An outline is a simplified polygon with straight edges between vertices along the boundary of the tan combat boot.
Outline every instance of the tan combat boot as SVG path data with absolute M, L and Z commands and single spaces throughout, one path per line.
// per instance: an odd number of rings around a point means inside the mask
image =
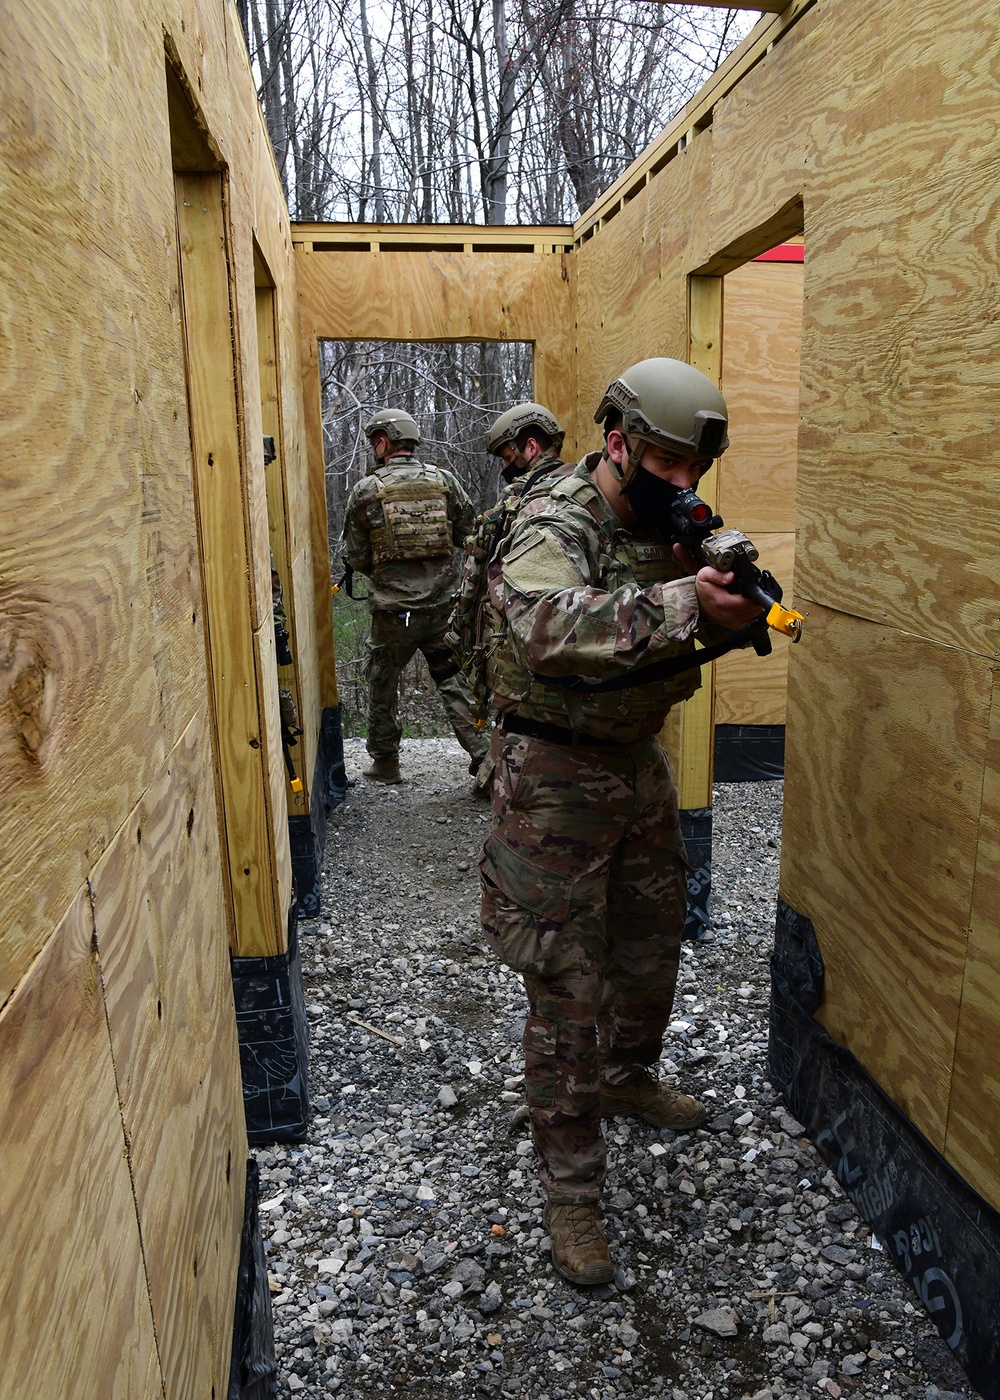
M 692 1130 L 704 1124 L 708 1116 L 704 1105 L 694 1098 L 671 1089 L 660 1082 L 652 1071 L 642 1066 L 631 1073 L 623 1084 L 601 1084 L 600 1112 L 602 1117 L 638 1117 L 655 1126 L 680 1131 Z
M 374 758 L 370 767 L 363 770 L 363 776 L 376 781 L 391 784 L 398 784 L 403 781 L 400 773 L 398 755 L 387 755 Z
M 549 1202 L 545 1207 L 544 1220 L 550 1232 L 552 1261 L 556 1270 L 570 1282 L 584 1286 L 593 1286 L 611 1281 L 614 1271 L 596 1202 L 564 1203 Z

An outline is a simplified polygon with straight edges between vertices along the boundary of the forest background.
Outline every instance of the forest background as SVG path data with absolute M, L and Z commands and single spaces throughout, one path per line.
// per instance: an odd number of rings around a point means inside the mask
M 478 224 L 572 224 L 624 170 L 750 31 L 758 12 L 633 0 L 237 0 L 261 102 L 292 217 L 300 221 Z M 519 343 L 441 344 L 374 342 L 323 342 L 320 362 L 332 571 L 338 578 L 344 511 L 350 490 L 372 464 L 361 426 L 377 408 L 391 405 L 411 412 L 421 429 L 420 457 L 452 469 L 481 510 L 499 495 L 498 463 L 485 453 L 485 431 L 494 418 L 513 403 L 532 398 L 531 345 Z M 363 657 L 367 612 L 340 593 L 335 612 L 338 671 L 347 734 L 363 732 Z M 402 686 L 405 734 L 441 732 L 442 714 L 419 659 Z

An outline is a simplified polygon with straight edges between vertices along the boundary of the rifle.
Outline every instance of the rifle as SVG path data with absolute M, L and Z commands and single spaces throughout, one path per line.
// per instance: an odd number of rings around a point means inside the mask
M 564 677 L 537 676 L 549 686 L 576 693 L 601 694 L 660 681 L 701 666 L 737 648 L 753 646 L 758 655 L 767 656 L 772 650 L 767 627 L 780 631 L 796 644 L 801 638 L 803 614 L 781 606 L 782 588 L 769 571 L 756 568 L 758 551 L 745 534 L 734 529 L 723 530 L 724 522 L 690 487 L 680 490 L 672 510 L 669 530 L 671 541 L 682 544 L 697 562 L 734 575 L 730 590 L 758 603 L 767 611 L 723 640 L 687 656 L 664 659 L 601 682 L 578 676 Z
M 297 741 L 303 732 L 299 724 L 297 709 L 292 691 L 282 688 L 279 692 L 279 707 L 282 747 L 289 784 L 293 792 L 297 794 L 303 792 L 303 783 L 296 773 L 290 750 L 297 745 Z
M 341 556 L 341 562 L 344 567 L 344 571 L 340 578 L 331 585 L 331 594 L 335 596 L 343 589 L 352 600 L 365 601 L 369 597 L 368 593 L 358 596 L 353 590 L 353 583 L 355 571 L 346 556 Z
M 803 615 L 794 610 L 781 607 L 783 590 L 771 573 L 755 566 L 760 553 L 746 535 L 736 529 L 723 529 L 724 521 L 690 488 L 683 488 L 675 500 L 671 513 L 670 531 L 672 540 L 679 543 L 700 563 L 710 566 L 721 573 L 732 572 L 735 576 L 729 590 L 760 604 L 765 612 L 749 626 L 748 639 L 759 656 L 767 656 L 772 650 L 768 627 L 787 635 L 795 644 L 801 639 Z

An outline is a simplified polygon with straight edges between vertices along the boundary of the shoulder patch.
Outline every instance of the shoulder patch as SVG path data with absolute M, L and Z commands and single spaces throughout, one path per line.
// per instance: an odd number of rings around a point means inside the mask
M 519 544 L 503 562 L 501 570 L 504 580 L 519 592 L 531 594 L 582 586 L 580 574 L 555 541 L 546 535 L 532 531 L 526 540 Z

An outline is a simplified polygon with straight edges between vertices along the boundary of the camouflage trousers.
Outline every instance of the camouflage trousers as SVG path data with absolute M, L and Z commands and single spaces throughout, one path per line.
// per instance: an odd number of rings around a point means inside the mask
M 449 611 L 412 611 L 406 614 L 377 610 L 371 613 L 371 638 L 364 671 L 368 686 L 367 751 L 374 758 L 398 755 L 402 730 L 398 715 L 398 684 L 402 671 L 418 650 L 422 652 L 455 734 L 463 748 L 478 761 L 485 757 L 489 744 L 488 732 L 476 727 L 472 715 L 472 697 L 467 680 L 456 665 L 444 637 L 448 627 Z
M 686 907 L 686 865 L 676 795 L 666 755 L 655 738 L 615 747 L 565 747 L 496 730 L 493 736 L 493 823 L 480 861 L 484 937 L 503 962 L 522 974 L 530 1008 L 524 1027 L 525 1089 L 541 1181 L 550 1201 L 593 1201 L 599 1197 L 606 1172 L 606 1152 L 600 1121 L 600 1082 L 621 1083 L 636 1066 L 656 1064 L 672 1007 Z

